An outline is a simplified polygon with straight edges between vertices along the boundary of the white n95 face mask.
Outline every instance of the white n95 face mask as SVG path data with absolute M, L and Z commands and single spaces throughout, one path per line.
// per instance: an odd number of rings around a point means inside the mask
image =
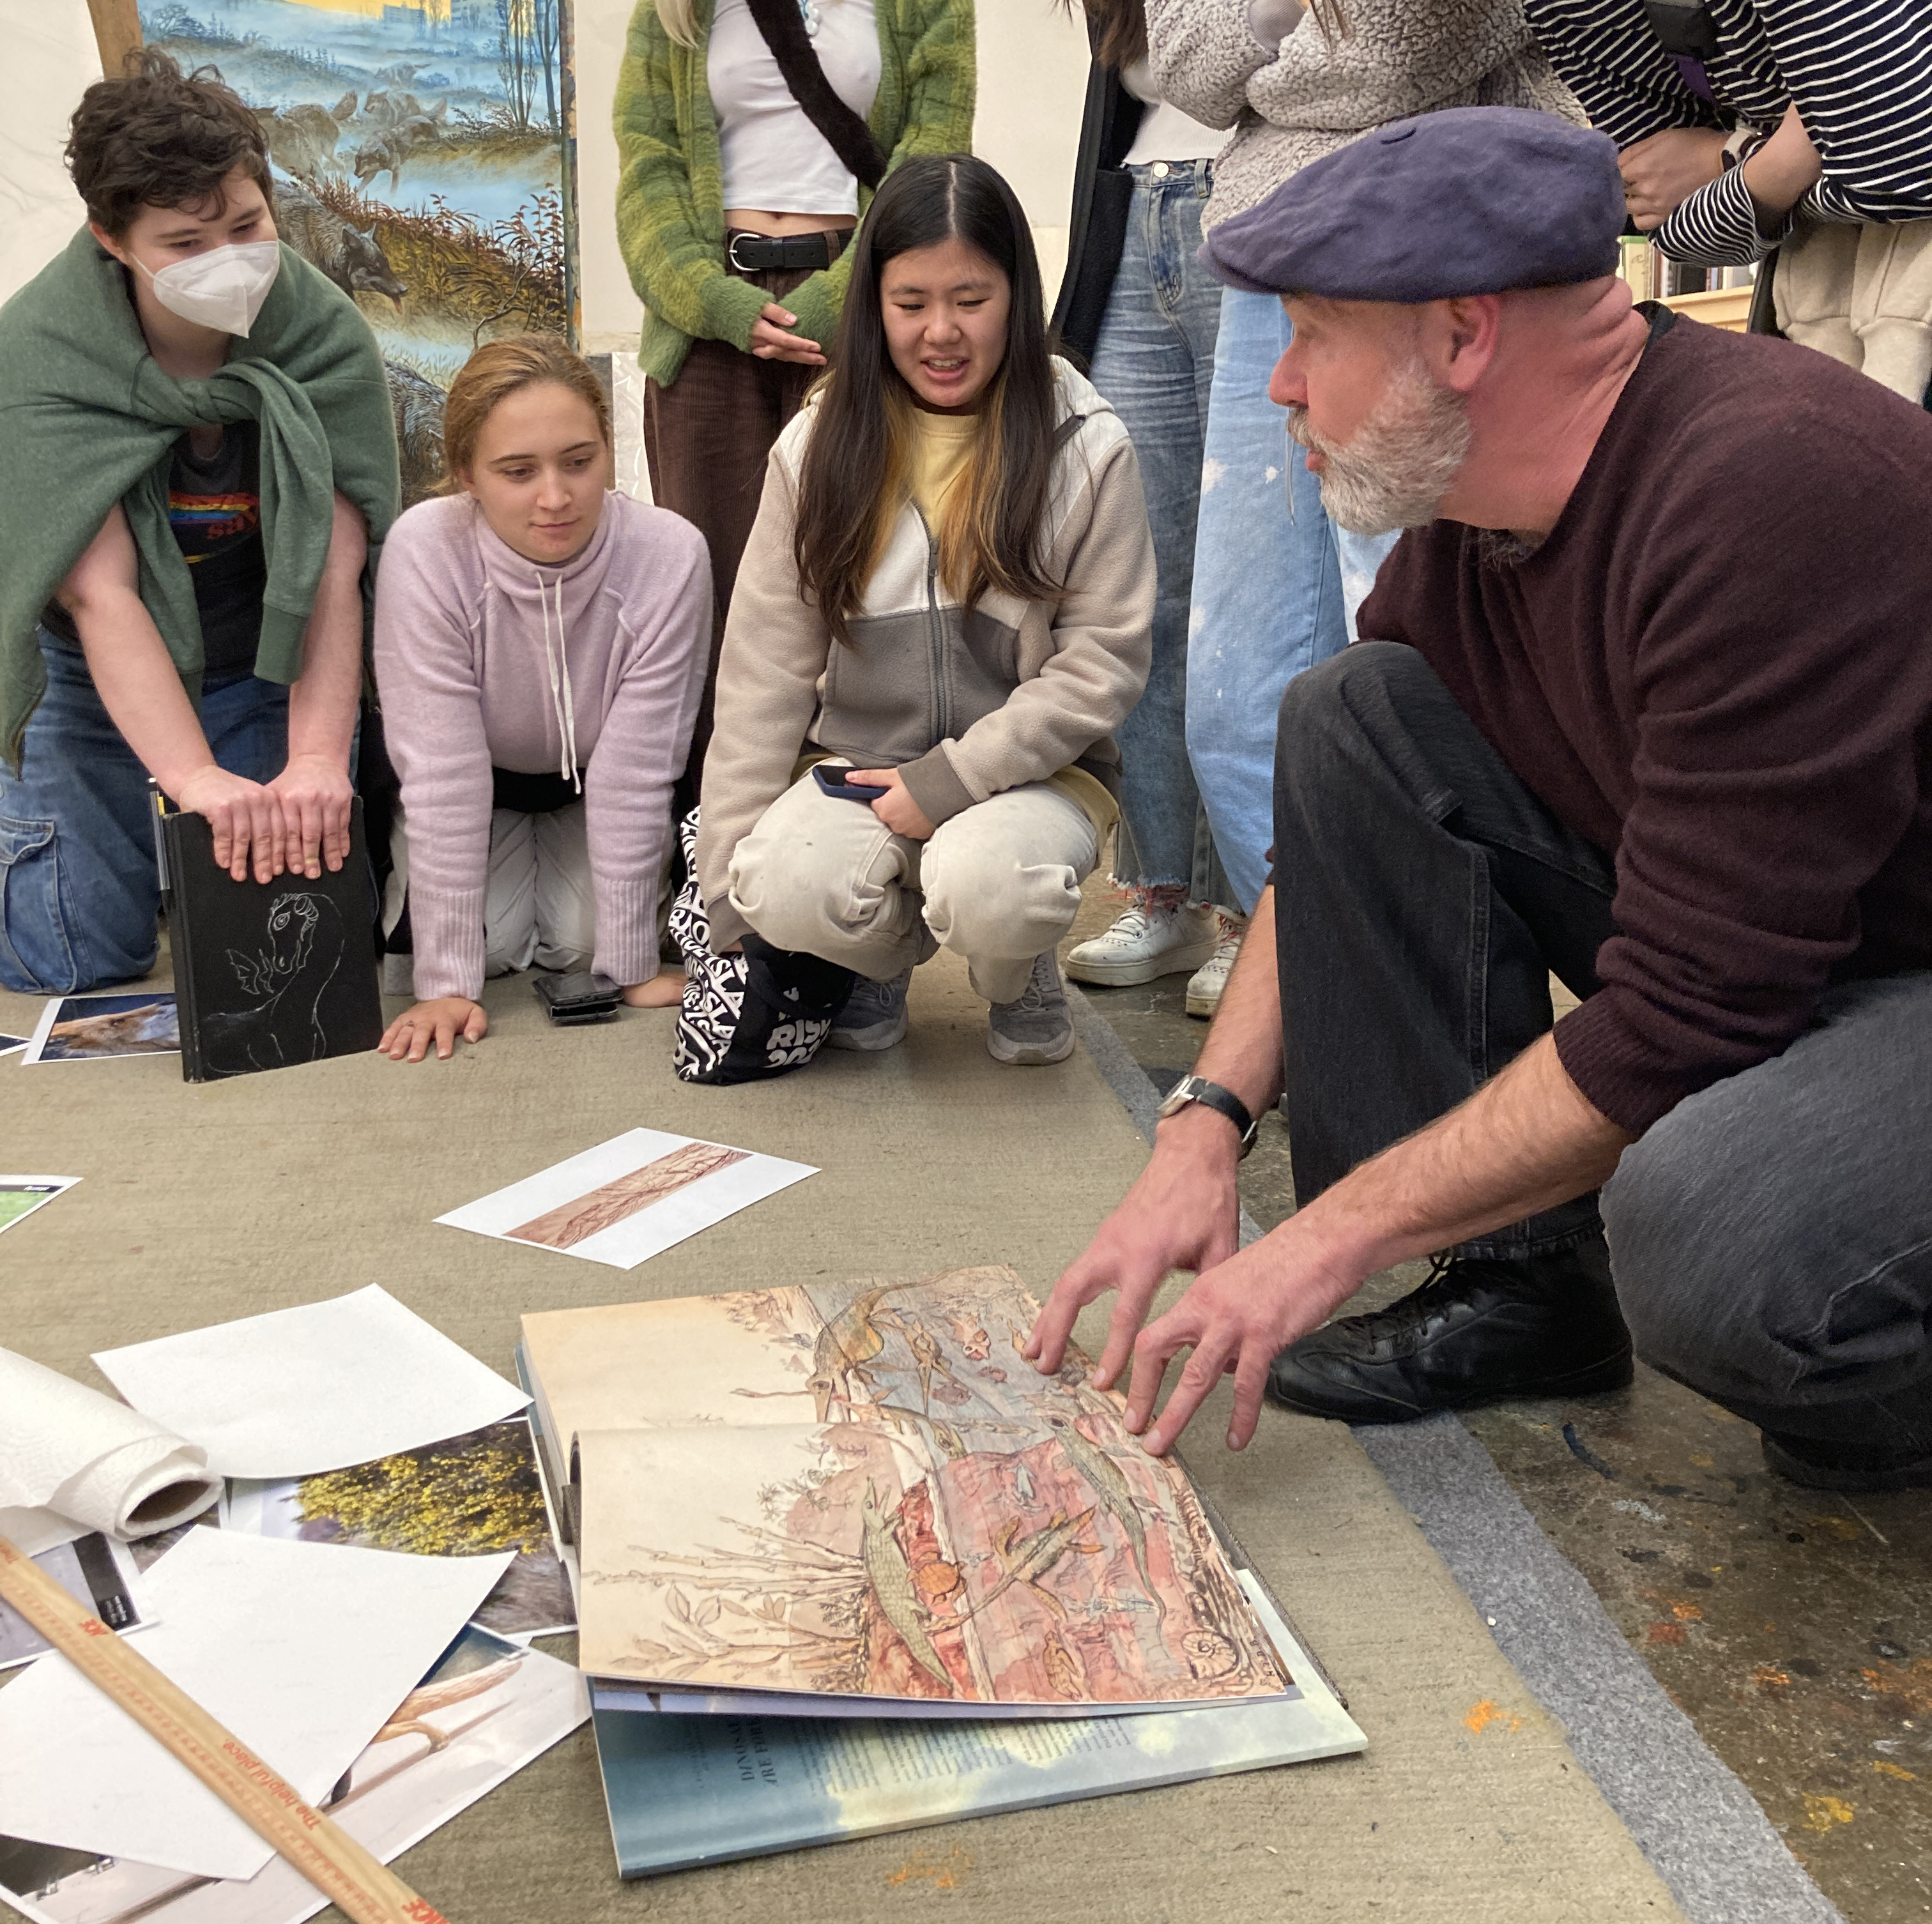
M 245 338 L 278 274 L 280 256 L 278 241 L 226 244 L 172 264 L 156 273 L 146 268 L 157 299 L 170 310 L 191 322 Z

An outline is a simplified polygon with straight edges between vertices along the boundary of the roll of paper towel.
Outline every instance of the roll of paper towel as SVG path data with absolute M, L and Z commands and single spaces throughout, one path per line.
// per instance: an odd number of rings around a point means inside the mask
M 208 1470 L 206 1452 L 129 1407 L 49 1368 L 0 1348 L 0 1530 L 29 1554 L 87 1531 L 99 1531 L 124 1540 L 169 1529 L 200 1514 L 217 1499 L 221 1481 Z

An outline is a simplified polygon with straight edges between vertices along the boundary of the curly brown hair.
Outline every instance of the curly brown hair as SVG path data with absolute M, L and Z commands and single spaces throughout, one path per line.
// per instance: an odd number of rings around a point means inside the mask
M 184 74 L 173 58 L 154 49 L 140 49 L 128 54 L 122 77 L 103 79 L 87 88 L 70 121 L 65 162 L 91 218 L 107 235 L 118 240 L 146 205 L 199 211 L 211 203 L 218 217 L 225 207 L 224 181 L 238 167 L 273 201 L 266 144 L 256 116 L 211 67 Z

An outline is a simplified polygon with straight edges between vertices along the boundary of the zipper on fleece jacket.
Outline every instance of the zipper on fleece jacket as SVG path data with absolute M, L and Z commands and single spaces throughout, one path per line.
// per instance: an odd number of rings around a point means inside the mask
M 935 745 L 950 736 L 950 679 L 946 673 L 944 627 L 937 594 L 938 545 L 936 536 L 920 513 L 920 518 L 926 536 L 928 553 L 926 576 L 927 612 Z

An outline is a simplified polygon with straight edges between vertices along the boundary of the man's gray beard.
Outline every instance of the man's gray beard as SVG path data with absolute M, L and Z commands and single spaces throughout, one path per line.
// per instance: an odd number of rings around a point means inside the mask
M 1395 369 L 1386 392 L 1348 442 L 1336 444 L 1309 427 L 1305 408 L 1289 408 L 1291 438 L 1324 457 L 1325 468 L 1318 478 L 1323 505 L 1330 519 L 1342 528 L 1358 535 L 1374 535 L 1432 523 L 1469 451 L 1472 435 L 1462 398 L 1430 380 L 1420 359 L 1412 358 Z

